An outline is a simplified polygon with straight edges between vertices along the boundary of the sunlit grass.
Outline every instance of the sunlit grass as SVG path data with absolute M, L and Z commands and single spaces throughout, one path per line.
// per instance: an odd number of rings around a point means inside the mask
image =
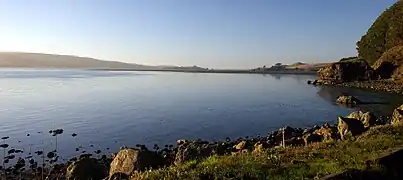
M 268 149 L 262 153 L 242 153 L 234 155 L 217 156 L 213 156 L 201 161 L 191 161 L 179 166 L 173 166 L 162 169 L 133 174 L 133 179 L 297 179 L 322 177 L 328 174 L 340 172 L 350 168 L 361 169 L 365 169 L 367 160 L 373 161 L 382 153 L 391 148 L 399 146 L 403 144 L 403 128 L 386 125 L 373 128 L 368 131 L 361 136 L 352 140 L 344 141 L 330 141 L 323 143 L 313 144 L 306 147 L 295 147 L 283 149 Z

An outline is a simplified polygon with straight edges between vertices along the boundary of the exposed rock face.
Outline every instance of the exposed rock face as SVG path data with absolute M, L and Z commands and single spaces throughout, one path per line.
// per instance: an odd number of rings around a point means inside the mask
M 336 130 L 334 128 L 327 124 L 323 125 L 320 129 L 315 130 L 314 133 L 315 134 L 319 135 L 324 141 L 329 140 L 333 140 L 335 138 L 336 134 Z
M 365 129 L 363 123 L 360 121 L 356 119 L 346 118 L 342 117 L 338 117 L 338 130 L 340 134 L 340 136 L 342 140 L 347 139 L 348 136 L 354 136 L 359 135 L 364 132 Z
M 110 166 L 110 168 L 109 175 L 110 179 L 116 178 L 116 176 L 125 176 L 123 175 L 130 176 L 134 171 L 139 170 L 143 170 L 146 168 L 152 168 L 162 166 L 165 164 L 164 159 L 154 152 L 148 151 L 144 151 L 136 149 L 127 148 L 119 151 L 115 158 L 113 160 Z
M 192 160 L 203 158 L 210 156 L 214 152 L 214 148 L 208 142 L 202 141 L 195 141 L 191 142 L 187 142 L 179 146 L 175 157 L 175 164 L 180 164 L 187 161 Z
M 369 80 L 374 79 L 374 71 L 368 64 L 365 60 L 356 60 L 352 61 L 345 61 L 333 63 L 327 67 L 323 68 L 318 71 L 319 76 L 319 80 L 325 81 L 327 82 L 338 83 L 354 81 L 358 81 Z
M 373 126 L 376 122 L 376 118 L 374 114 L 370 112 L 356 111 L 354 112 L 353 112 L 345 118 L 347 118 L 356 119 L 362 122 L 365 128 Z
M 349 105 L 354 105 L 359 104 L 362 102 L 355 97 L 354 96 L 342 95 L 338 97 L 336 101 L 338 104 Z
M 107 176 L 106 171 L 107 173 L 107 171 L 103 165 L 99 163 L 96 159 L 92 158 L 83 158 L 74 162 L 68 166 L 66 174 L 66 179 L 69 180 L 80 180 L 89 179 L 100 180 Z
M 390 122 L 394 125 L 403 125 L 403 105 L 399 106 L 401 107 L 396 108 L 393 112 L 392 117 L 392 121 Z
M 403 78 L 403 45 L 399 45 L 394 47 L 383 53 L 381 57 L 377 60 L 373 66 L 375 70 L 380 77 L 384 79 L 391 78 L 391 77 L 395 80 L 399 80 Z

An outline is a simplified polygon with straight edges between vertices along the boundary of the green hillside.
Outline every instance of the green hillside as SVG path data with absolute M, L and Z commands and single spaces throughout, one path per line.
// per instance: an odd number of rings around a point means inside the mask
M 403 45 L 403 1 L 398 1 L 392 6 L 388 9 L 383 12 L 376 20 L 366 33 L 357 44 L 357 48 L 360 58 L 367 60 L 370 64 L 374 64 L 382 55 L 387 50 L 398 45 Z

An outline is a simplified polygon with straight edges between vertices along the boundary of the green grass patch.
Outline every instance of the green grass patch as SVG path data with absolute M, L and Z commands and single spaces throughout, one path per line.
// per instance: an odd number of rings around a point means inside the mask
M 262 153 L 242 153 L 234 155 L 217 156 L 213 156 L 201 161 L 191 161 L 179 166 L 173 166 L 161 169 L 150 171 L 137 173 L 133 175 L 133 179 L 294 179 L 317 178 L 333 173 L 341 172 L 350 168 L 360 169 L 362 170 L 366 168 L 365 160 L 375 160 L 380 154 L 403 144 L 403 128 L 386 125 L 372 128 L 361 136 L 357 137 L 353 140 L 345 141 L 329 141 L 325 143 L 312 144 L 306 147 L 273 148 L 269 149 Z

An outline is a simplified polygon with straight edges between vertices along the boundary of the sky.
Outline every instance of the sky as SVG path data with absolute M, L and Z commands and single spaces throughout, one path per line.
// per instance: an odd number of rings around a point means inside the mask
M 393 4 L 396 0 L 339 0 L 335 1 L 319 0 L 0 0 L 0 51 L 10 51 L 73 55 L 109 60 L 150 65 L 195 65 L 211 68 L 249 68 L 274 64 L 278 62 L 284 63 L 305 62 L 310 63 L 334 61 L 349 56 L 357 55 L 355 44 L 384 10 Z

